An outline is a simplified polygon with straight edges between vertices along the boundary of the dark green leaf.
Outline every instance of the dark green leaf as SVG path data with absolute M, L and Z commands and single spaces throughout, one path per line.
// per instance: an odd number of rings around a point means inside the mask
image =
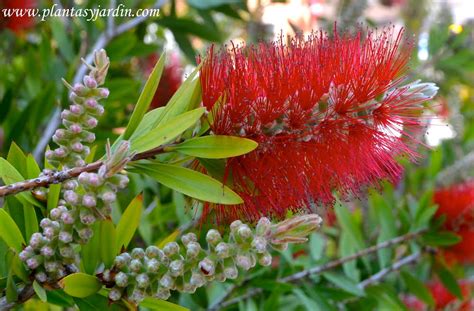
M 461 237 L 450 231 L 443 231 L 439 232 L 429 232 L 425 233 L 422 237 L 425 244 L 433 246 L 449 246 L 454 245 L 460 242 L 462 239 Z
M 463 299 L 463 295 L 460 287 L 456 279 L 452 274 L 447 268 L 440 264 L 439 263 L 436 267 L 436 272 L 445 288 L 452 294 L 456 296 L 457 298 L 462 300 Z
M 420 280 L 413 276 L 409 273 L 402 270 L 401 275 L 403 280 L 407 288 L 409 289 L 410 293 L 414 294 L 417 297 L 432 307 L 433 307 L 435 303 L 433 297 L 430 292 L 427 288 Z

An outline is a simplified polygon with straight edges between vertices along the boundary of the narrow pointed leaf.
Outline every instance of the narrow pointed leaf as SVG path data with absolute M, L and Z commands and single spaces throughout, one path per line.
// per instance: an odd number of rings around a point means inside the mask
M 147 163 L 145 164 L 136 165 L 130 170 L 139 173 L 143 173 L 152 177 L 164 185 L 191 197 L 204 201 L 222 204 L 239 204 L 243 203 L 242 199 L 234 192 L 229 187 L 225 186 L 219 181 L 209 176 L 190 169 L 172 165 L 157 163 Z
M 4 183 L 7 185 L 11 184 L 25 180 L 25 178 L 16 170 L 14 166 L 9 163 L 8 161 L 3 158 L 0 158 L 0 178 L 3 179 Z M 28 192 L 20 192 L 14 196 L 24 204 L 29 203 L 36 206 L 41 207 L 41 204 Z
M 101 240 L 100 245 L 100 249 L 101 257 L 103 262 L 106 267 L 111 267 L 118 252 L 116 248 L 117 242 L 117 233 L 114 225 L 112 221 L 109 219 L 101 222 L 100 231 L 100 236 Z
M 183 83 L 177 91 L 172 97 L 159 117 L 154 121 L 153 126 L 154 127 L 160 124 L 166 123 L 169 120 L 189 110 L 193 109 L 197 107 L 201 100 L 201 88 L 200 79 L 196 77 L 200 69 L 200 64 L 189 76 Z
M 412 293 L 417 297 L 422 300 L 429 305 L 429 306 L 434 307 L 435 303 L 432 295 L 425 285 L 417 278 L 407 272 L 403 271 L 402 270 L 401 275 L 403 280 L 408 289 L 409 289 L 410 293 Z
M 176 146 L 169 148 L 170 150 L 174 150 L 187 155 L 203 158 L 212 159 L 218 159 L 239 156 L 247 153 L 255 149 L 258 145 L 257 143 L 249 139 L 231 136 L 218 135 L 214 136 L 208 136 L 192 138 Z
M 83 298 L 94 294 L 101 289 L 102 285 L 98 278 L 94 276 L 83 273 L 75 273 L 67 276 L 58 282 L 67 294 L 74 297 Z
M 189 311 L 189 309 L 173 303 L 155 298 L 147 297 L 140 304 L 140 306 L 153 310 L 168 311 Z
M 170 120 L 163 124 L 158 126 L 142 136 L 138 137 L 136 140 L 132 141 L 131 149 L 138 152 L 144 152 L 153 149 L 173 140 L 182 133 L 197 122 L 204 112 L 204 108 L 200 108 L 184 113 Z
M 156 64 L 145 85 L 136 105 L 126 129 L 123 135 L 123 139 L 125 140 L 129 139 L 138 126 L 142 120 L 150 105 L 153 98 L 158 87 L 161 76 L 164 68 L 165 60 L 165 54 L 162 55 Z
M 16 224 L 10 216 L 4 209 L 0 209 L 0 237 L 9 247 L 13 248 L 18 251 L 21 251 L 22 247 L 22 244 L 26 244 L 20 230 Z
M 126 248 L 132 239 L 134 234 L 137 229 L 140 222 L 141 217 L 142 213 L 143 201 L 142 195 L 140 194 L 132 200 L 124 212 L 117 226 L 117 252 L 119 252 L 122 246 Z
M 33 283 L 33 288 L 35 292 L 38 297 L 42 302 L 46 302 L 47 301 L 47 297 L 46 290 L 35 280 Z

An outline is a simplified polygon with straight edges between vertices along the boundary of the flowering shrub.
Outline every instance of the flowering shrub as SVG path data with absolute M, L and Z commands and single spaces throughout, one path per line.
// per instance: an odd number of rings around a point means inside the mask
M 401 311 L 404 306 L 393 286 L 382 281 L 393 272 L 401 272 L 395 286 L 404 292 L 412 292 L 430 307 L 438 306 L 435 292 L 418 279 L 422 273 L 409 271 L 409 266 L 425 259 L 427 269 L 432 269 L 454 297 L 462 298 L 465 290 L 444 265 L 431 255 L 440 247 L 454 245 L 458 238 L 443 231 L 432 217 L 436 212 L 427 190 L 417 202 L 398 197 L 389 184 L 402 179 L 402 156 L 414 161 L 420 157 L 415 149 L 425 118 L 425 103 L 438 91 L 433 83 L 408 82 L 406 71 L 410 44 L 403 41 L 402 34 L 388 29 L 378 33 L 327 36 L 322 33 L 295 39 L 287 46 L 280 41 L 216 52 L 212 49 L 163 107 L 149 110 L 165 70 L 165 56 L 159 59 L 143 88 L 126 127 L 114 141 L 103 144 L 95 138 L 99 120 L 109 108 L 107 100 L 112 96 L 106 80 L 111 64 L 104 50 L 96 51 L 80 83 L 64 83 L 69 92 L 70 106 L 60 114 L 61 126 L 54 133 L 51 148 L 46 151 L 44 169 L 14 143 L 5 159 L 0 157 L 0 177 L 5 185 L 0 187 L 3 207 L 0 211 L 0 250 L 9 265 L 1 279 L 0 309 L 10 309 L 34 299 L 63 306 L 84 309 L 119 308 L 184 309 L 168 300 L 195 309 L 218 310 L 248 303 L 259 294 L 281 295 L 283 304 L 292 304 L 296 310 L 303 302 L 307 309 L 330 309 L 334 306 L 345 306 L 349 310 L 383 310 L 388 306 Z M 151 200 L 157 205 L 170 193 L 185 202 L 192 202 L 197 214 L 202 206 L 201 228 L 182 227 L 169 234 L 176 222 L 164 222 L 166 237 L 160 241 L 150 238 L 153 227 L 147 223 L 152 216 L 161 221 L 174 206 L 143 206 Z M 346 206 L 339 200 L 363 195 L 368 186 L 383 187 L 388 194 L 374 193 L 364 202 L 367 213 L 362 217 L 356 203 Z M 323 219 L 313 212 L 319 206 L 335 206 L 331 213 L 336 221 L 326 232 L 318 232 Z M 270 296 L 261 304 L 268 308 L 277 305 Z M 306 279 L 314 283 L 314 288 L 295 285 Z M 150 188 L 156 188 L 157 201 L 148 197 Z M 387 203 L 389 199 L 404 206 L 397 210 Z M 233 279 L 234 285 L 218 284 Z

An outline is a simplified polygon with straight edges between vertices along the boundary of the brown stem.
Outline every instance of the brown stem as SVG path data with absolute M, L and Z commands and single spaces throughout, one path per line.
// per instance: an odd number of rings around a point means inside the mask
M 8 302 L 5 297 L 0 298 L 0 310 L 10 310 L 14 308 L 16 306 L 25 302 L 31 298 L 35 295 L 35 291 L 31 285 L 26 285 L 20 292 L 18 296 L 18 300 L 14 302 Z
M 23 181 L 0 187 L 0 198 L 8 195 L 12 195 L 20 192 L 32 190 L 39 187 L 47 187 L 51 184 L 57 184 L 76 177 L 85 172 L 90 172 L 97 171 L 103 163 L 102 159 L 81 167 L 76 167 L 69 169 L 55 172 L 51 174 Z M 160 147 L 137 154 L 133 157 L 131 161 L 136 161 L 144 159 L 151 158 L 156 155 L 164 152 L 164 147 Z

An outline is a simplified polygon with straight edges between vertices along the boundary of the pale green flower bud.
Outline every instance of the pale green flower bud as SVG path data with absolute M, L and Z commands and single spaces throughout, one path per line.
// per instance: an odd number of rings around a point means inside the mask
M 122 287 L 126 287 L 128 284 L 128 278 L 127 274 L 123 273 L 124 272 L 120 272 L 115 275 L 115 282 L 117 286 Z
M 169 266 L 169 272 L 171 276 L 176 277 L 183 274 L 184 272 L 184 262 L 181 260 L 175 260 L 171 262 Z
M 159 299 L 166 300 L 170 297 L 171 294 L 169 289 L 160 287 L 157 291 L 154 296 L 155 297 Z
M 141 259 L 145 257 L 145 251 L 141 248 L 134 248 L 131 253 L 131 257 L 134 259 Z
M 181 240 L 184 246 L 186 246 L 191 242 L 197 242 L 197 238 L 196 234 L 192 233 L 187 233 L 181 237 Z
M 206 240 L 210 246 L 215 246 L 220 242 L 222 241 L 222 238 L 220 234 L 217 230 L 213 229 L 212 229 L 208 231 L 206 236 Z
M 201 274 L 193 272 L 190 279 L 190 283 L 195 286 L 197 287 L 201 287 L 201 286 L 205 285 L 206 281 L 206 280 Z
M 137 273 L 141 271 L 143 265 L 142 264 L 141 260 L 137 259 L 132 259 L 129 266 L 132 271 Z
M 222 259 L 227 258 L 230 256 L 230 252 L 231 250 L 230 246 L 226 243 L 225 242 L 221 242 L 215 247 L 215 251 L 218 257 Z
M 179 253 L 179 245 L 175 242 L 169 242 L 163 247 L 163 251 L 166 256 L 171 257 Z
M 150 282 L 148 275 L 144 273 L 137 275 L 135 279 L 136 279 L 137 285 L 137 286 L 141 288 L 145 288 L 149 286 Z
M 258 253 L 262 253 L 266 251 L 267 249 L 267 242 L 265 238 L 258 236 L 254 238 L 251 244 L 252 248 Z
M 159 283 L 161 286 L 167 289 L 172 289 L 175 283 L 174 279 L 168 274 L 166 274 L 160 279 Z
M 267 266 L 271 265 L 272 261 L 272 257 L 270 253 L 266 252 L 264 253 L 259 255 L 259 264 L 263 266 Z
M 122 294 L 120 290 L 116 288 L 112 288 L 110 291 L 108 296 L 110 300 L 115 301 L 121 300 Z

